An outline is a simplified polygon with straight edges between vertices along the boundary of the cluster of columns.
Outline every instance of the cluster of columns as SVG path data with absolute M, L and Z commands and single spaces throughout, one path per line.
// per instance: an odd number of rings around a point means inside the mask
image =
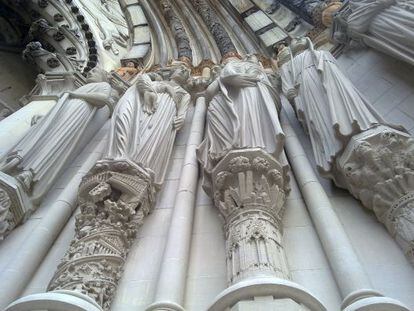
M 285 116 L 279 122 L 280 106 L 279 93 L 271 84 L 264 69 L 255 57 L 241 58 L 224 29 L 219 27 L 207 2 L 194 0 L 194 5 L 200 5 L 200 13 L 216 40 L 223 57 L 220 76 L 212 76 L 208 66 L 202 70 L 203 76 L 190 78 L 188 63 L 173 64 L 167 79 L 157 74 L 138 76 L 135 82 L 119 100 L 112 116 L 109 142 L 102 161 L 91 157 L 87 173 L 82 180 L 76 193 L 69 187 L 72 205 L 67 214 L 79 207 L 74 238 L 48 287 L 48 292 L 22 298 L 7 306 L 6 311 L 35 309 L 101 311 L 110 309 L 128 252 L 138 229 L 154 206 L 154 199 L 163 181 L 176 133 L 182 125 L 189 104 L 191 84 L 197 86 L 194 114 L 159 276 L 154 303 L 147 310 L 184 310 L 184 297 L 197 183 L 201 164 L 205 190 L 224 219 L 228 288 L 216 297 L 208 310 L 253 310 L 264 302 L 259 297 L 266 297 L 267 306 L 274 309 L 319 311 L 326 310 L 322 303 L 306 289 L 292 282 L 282 242 L 283 229 L 282 221 L 289 189 L 287 154 L 294 174 L 297 179 L 343 298 L 342 310 L 409 310 L 399 302 L 383 296 L 373 289 L 327 196 L 317 179 L 303 149 Z M 291 101 L 311 137 L 321 170 L 333 178 L 338 185 L 345 187 L 366 206 L 373 210 L 402 246 L 409 257 L 413 256 L 412 220 L 413 210 L 413 140 L 404 131 L 390 127 L 377 116 L 368 105 L 359 125 L 355 126 L 355 117 L 332 122 L 330 130 L 316 127 L 315 113 L 302 90 L 306 72 L 310 68 L 315 69 L 313 54 L 302 62 L 297 61 L 297 55 L 308 56 L 299 43 L 293 56 L 281 69 L 285 94 Z M 10 297 L 17 297 L 24 284 L 23 280 L 11 285 Z M 180 28 L 167 2 L 163 1 L 166 16 L 170 16 L 171 25 Z M 359 130 L 344 135 L 330 135 L 341 126 Z M 81 99 L 90 104 L 103 99 L 82 94 Z M 176 38 L 187 48 L 188 40 L 177 34 Z M 377 175 L 376 183 L 365 183 L 364 179 Z M 318 154 L 318 150 L 332 150 L 333 154 Z M 104 103 L 112 109 L 115 103 Z M 340 72 L 330 71 L 341 78 Z M 316 53 L 309 45 L 309 53 Z M 326 62 L 335 63 L 328 56 Z M 59 214 L 56 219 L 66 218 Z

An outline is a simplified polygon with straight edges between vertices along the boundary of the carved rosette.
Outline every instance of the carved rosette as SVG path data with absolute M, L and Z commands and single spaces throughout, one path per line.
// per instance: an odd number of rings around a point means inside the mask
M 228 268 L 228 282 L 232 284 L 250 277 L 271 276 L 285 279 L 289 279 L 289 274 L 284 252 L 281 242 L 282 238 L 282 217 L 284 213 L 284 203 L 289 190 L 288 183 L 287 170 L 271 156 L 260 149 L 243 149 L 229 152 L 218 164 L 212 172 L 214 199 L 215 204 L 224 218 L 225 222 L 227 262 Z
M 105 310 L 109 310 L 118 284 L 129 249 L 136 236 L 137 230 L 143 222 L 144 217 L 150 212 L 153 205 L 155 191 L 153 185 L 153 178 L 148 171 L 128 161 L 116 161 L 104 160 L 98 162 L 95 166 L 83 179 L 79 189 L 79 201 L 80 213 L 76 218 L 75 236 L 71 243 L 70 247 L 58 268 L 48 287 L 48 291 L 57 290 L 68 290 L 81 292 L 92 298 Z
M 357 198 L 361 200 L 364 206 L 374 211 L 379 221 L 383 223 L 402 248 L 410 261 L 414 264 L 414 139 L 405 133 L 385 126 L 380 126 L 355 136 L 351 139 L 342 156 L 337 160 L 339 172 L 341 177 L 340 183 L 345 187 Z

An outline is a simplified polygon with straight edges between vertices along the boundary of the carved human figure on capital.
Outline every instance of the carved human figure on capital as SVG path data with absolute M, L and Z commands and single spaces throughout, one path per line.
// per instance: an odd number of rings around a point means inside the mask
M 77 151 L 87 143 L 84 137 L 91 136 L 95 133 L 89 133 L 88 126 L 94 122 L 94 118 L 100 109 L 107 107 L 100 115 L 105 114 L 105 118 L 109 117 L 118 99 L 118 94 L 108 82 L 107 72 L 95 67 L 88 75 L 87 84 L 72 92 L 63 93 L 51 111 L 36 123 L 32 127 L 24 137 L 0 159 L 0 188 L 10 195 L 9 207 L 5 209 L 0 218 L 1 227 L 0 236 L 27 217 L 40 202 L 65 167 L 76 155 Z M 12 191 L 13 188 L 21 188 L 18 192 Z M 14 219 L 9 222 L 5 219 Z
M 129 60 L 125 63 L 125 65 L 117 69 L 116 72 L 124 81 L 130 81 L 139 73 L 140 69 L 133 61 Z

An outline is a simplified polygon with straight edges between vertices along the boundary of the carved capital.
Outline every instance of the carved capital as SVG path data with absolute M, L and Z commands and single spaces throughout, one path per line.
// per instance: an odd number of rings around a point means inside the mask
M 341 183 L 357 198 L 361 200 L 364 206 L 374 211 L 379 221 L 383 223 L 404 250 L 410 260 L 414 263 L 414 139 L 405 133 L 385 126 L 380 126 L 354 136 L 350 141 L 342 155 L 337 161 Z
M 244 149 L 229 152 L 217 165 L 212 172 L 214 199 L 215 204 L 225 220 L 225 224 L 228 272 L 229 283 L 234 283 L 246 278 L 264 275 L 289 279 L 289 274 L 281 241 L 282 235 L 282 229 L 281 220 L 285 209 L 284 205 L 286 196 L 289 190 L 287 172 L 285 168 L 271 156 L 261 149 Z
M 49 285 L 48 290 L 68 290 L 77 291 L 87 295 L 92 298 L 105 310 L 109 310 L 130 247 L 135 238 L 138 229 L 143 222 L 144 217 L 150 212 L 153 205 L 155 191 L 153 185 L 152 176 L 144 169 L 128 161 L 116 161 L 104 160 L 98 162 L 95 166 L 83 179 L 79 189 L 78 199 L 81 212 L 76 218 L 75 238 L 71 242 L 70 247 L 58 268 Z
M 0 241 L 4 239 L 14 228 L 25 220 L 30 214 L 33 206 L 24 188 L 24 185 L 16 179 L 0 171 Z

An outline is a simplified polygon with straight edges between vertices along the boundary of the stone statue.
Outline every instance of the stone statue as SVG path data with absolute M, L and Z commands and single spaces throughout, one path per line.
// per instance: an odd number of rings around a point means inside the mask
M 335 29 L 334 38 L 341 43 L 347 43 L 348 39 L 360 42 L 408 63 L 414 66 L 414 3 L 409 0 L 350 0 L 346 7 L 341 9 L 334 21 L 341 26 L 336 25 Z
M 11 207 L 12 211 L 16 208 L 23 209 L 21 217 L 27 217 L 34 205 L 39 204 L 42 198 L 70 160 L 74 157 L 74 153 L 88 126 L 99 109 L 108 106 L 112 112 L 117 99 L 117 93 L 107 81 L 107 74 L 100 69 L 96 68 L 90 71 L 87 80 L 88 84 L 80 87 L 76 91 L 64 93 L 50 112 L 34 125 L 24 137 L 0 159 L 0 171 L 2 172 L 0 180 L 0 188 L 6 188 L 12 176 L 17 183 L 30 198 L 29 206 Z
M 69 290 L 87 295 L 96 301 L 104 311 L 109 311 L 130 247 L 135 240 L 138 228 L 142 225 L 146 215 L 151 212 L 154 206 L 156 190 L 163 181 L 177 131 L 183 126 L 191 96 L 182 87 L 189 78 L 189 70 L 183 65 L 175 66 L 169 81 L 163 81 L 157 74 L 142 74 L 138 76 L 136 84 L 128 89 L 119 102 L 114 112 L 109 135 L 109 145 L 105 156 L 84 177 L 79 188 L 78 203 L 81 213 L 76 217 L 75 236 L 68 251 L 63 259 L 49 285 L 47 290 Z M 2 199 L 0 191 L 0 203 Z
M 291 46 L 292 53 L 291 60 L 283 64 L 280 71 L 282 79 L 284 93 L 294 106 L 299 119 L 309 134 L 317 166 L 321 174 L 334 180 L 337 186 L 345 188 L 367 208 L 373 211 L 379 221 L 383 223 L 402 249 L 410 261 L 414 264 L 414 223 L 413 219 L 414 185 L 414 141 L 403 128 L 387 124 L 379 115 L 345 75 L 340 70 L 330 52 L 314 50 L 312 42 L 307 38 L 293 40 Z M 286 59 L 284 49 L 280 53 L 280 59 Z
M 292 60 L 282 65 L 281 70 L 282 86 L 284 94 L 294 105 L 299 119 L 304 125 L 310 136 L 317 166 L 321 173 L 330 177 L 334 158 L 346 145 L 352 136 L 358 133 L 380 124 L 386 124 L 385 120 L 378 114 L 347 77 L 340 70 L 333 56 L 328 51 L 316 51 L 308 37 L 292 40 L 291 48 L 293 56 Z
M 219 76 L 207 89 L 206 100 L 209 104 L 207 122 L 207 136 L 200 146 L 198 152 L 199 159 L 208 174 L 211 170 L 226 153 L 233 149 L 250 148 L 261 148 L 278 159 L 283 149 L 284 136 L 278 120 L 278 108 L 279 97 L 255 56 L 249 56 L 246 60 L 241 60 L 233 57 L 228 59 Z M 205 183 L 206 188 L 210 187 Z
M 135 163 L 153 171 L 155 175 L 155 184 L 161 184 L 163 180 L 174 141 L 176 133 L 183 125 L 190 100 L 190 95 L 180 85 L 185 84 L 189 77 L 189 72 L 184 65 L 180 65 L 172 72 L 171 81 L 152 81 L 149 75 L 143 74 L 138 76 L 136 85 L 129 88 L 120 101 L 114 113 L 110 135 L 110 142 L 107 157 L 111 159 L 128 159 Z
M 94 0 L 90 1 L 80 0 L 83 7 L 91 16 L 94 20 L 99 30 L 100 36 L 103 41 L 103 47 L 107 50 L 111 50 L 114 55 L 119 55 L 120 52 L 119 48 L 126 48 L 128 45 L 128 40 L 129 36 L 127 23 L 119 3 L 117 0 Z
M 214 82 L 210 84 L 206 92 L 206 101 L 209 105 L 207 115 L 207 124 L 205 138 L 198 150 L 198 158 L 204 170 L 203 188 L 209 194 L 224 220 L 224 230 L 226 238 L 226 255 L 228 283 L 233 284 L 252 278 L 265 276 L 270 278 L 291 279 L 281 241 L 285 198 L 289 192 L 286 161 L 283 152 L 284 136 L 278 118 L 278 112 L 280 105 L 278 92 L 271 84 L 265 70 L 255 55 L 248 55 L 244 60 L 232 56 L 224 60 L 224 66 Z
M 116 72 L 124 81 L 131 81 L 139 72 L 139 70 L 133 61 L 128 61 L 124 66 L 117 69 Z

